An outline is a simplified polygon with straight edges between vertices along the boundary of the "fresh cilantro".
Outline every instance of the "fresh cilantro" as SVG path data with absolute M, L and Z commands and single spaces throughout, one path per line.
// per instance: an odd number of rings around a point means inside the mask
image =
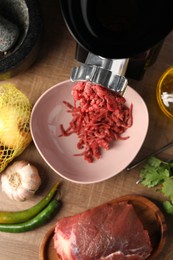
M 167 213 L 172 214 L 173 214 L 173 204 L 169 201 L 164 201 L 163 203 L 163 207 L 164 207 Z
M 149 187 L 154 187 L 164 182 L 164 181 L 168 176 L 169 178 L 170 167 L 166 164 L 164 163 L 160 160 L 154 157 L 150 157 L 144 166 L 141 170 L 140 175 L 141 183 L 145 186 Z
M 172 162 L 166 162 L 159 159 L 155 157 L 150 157 L 146 162 L 143 168 L 141 169 L 140 174 L 140 183 L 149 188 L 155 187 L 159 185 L 161 185 L 160 191 L 167 197 L 169 201 L 165 201 L 164 203 L 164 207 L 168 213 L 169 213 L 173 214 L 173 178 L 172 174 L 173 164 Z
M 169 177 L 171 178 L 167 178 L 163 183 L 162 187 L 162 191 L 166 197 L 167 196 L 173 203 L 173 177 Z

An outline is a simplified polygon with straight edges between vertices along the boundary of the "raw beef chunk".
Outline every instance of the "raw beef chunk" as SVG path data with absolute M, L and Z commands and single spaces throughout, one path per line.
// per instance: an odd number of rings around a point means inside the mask
M 119 260 L 130 259 L 132 260 L 145 259 L 151 254 L 152 249 L 148 232 L 144 230 L 143 225 L 139 219 L 132 205 L 125 202 L 121 202 L 119 203 L 108 203 L 95 208 L 91 209 L 79 214 L 61 219 L 56 223 L 54 238 L 54 246 L 60 259 L 65 260 L 69 260 L 73 259 L 78 260 L 99 260 L 103 259 L 112 260 Z

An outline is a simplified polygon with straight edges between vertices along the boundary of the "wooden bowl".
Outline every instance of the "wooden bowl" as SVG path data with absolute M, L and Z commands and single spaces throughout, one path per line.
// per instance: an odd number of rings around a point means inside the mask
M 164 216 L 158 207 L 152 202 L 148 199 L 142 196 L 134 195 L 127 195 L 115 199 L 110 202 L 113 203 L 118 203 L 123 201 L 127 201 L 133 205 L 137 214 L 142 222 L 144 226 L 145 229 L 148 230 L 152 245 L 153 249 L 152 253 L 148 259 L 148 260 L 155 259 L 155 257 L 159 255 L 159 254 L 162 250 L 165 244 L 166 240 L 167 227 Z M 40 260 L 57 260 L 59 259 L 54 248 L 53 242 L 53 238 L 54 232 L 55 227 L 53 226 L 47 233 L 43 239 L 39 249 Z

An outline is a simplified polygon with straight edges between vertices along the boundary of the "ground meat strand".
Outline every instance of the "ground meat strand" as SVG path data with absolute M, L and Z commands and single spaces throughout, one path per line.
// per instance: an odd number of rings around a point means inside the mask
M 122 138 L 122 134 L 126 131 L 126 129 L 132 126 L 133 122 L 132 111 L 132 105 L 128 108 L 125 102 L 126 102 L 125 98 L 116 93 L 109 90 L 96 84 L 87 81 L 85 82 L 78 82 L 74 84 L 72 89 L 72 93 L 74 100 L 74 104 L 72 105 L 65 101 L 64 100 L 64 104 L 68 107 L 68 112 L 72 114 L 72 119 L 69 124 L 69 127 L 65 130 L 63 126 L 64 125 L 60 125 L 62 134 L 59 136 L 68 136 L 74 133 L 78 135 L 79 141 L 77 145 L 78 149 L 83 149 L 82 153 L 76 154 L 76 156 L 81 155 L 89 162 L 93 162 L 95 159 L 99 159 L 101 155 L 101 148 L 108 150 L 112 141 L 120 139 L 124 140 L 130 137 L 128 136 Z

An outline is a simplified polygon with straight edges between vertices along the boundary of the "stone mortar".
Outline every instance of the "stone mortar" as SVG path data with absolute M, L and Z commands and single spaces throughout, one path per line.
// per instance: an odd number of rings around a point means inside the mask
M 0 15 L 10 21 L 14 24 L 19 27 L 19 36 L 17 41 L 12 49 L 0 56 L 0 80 L 8 79 L 16 74 L 25 70 L 34 62 L 37 52 L 42 29 L 42 22 L 40 10 L 39 6 L 39 2 L 36 0 L 0 0 Z

